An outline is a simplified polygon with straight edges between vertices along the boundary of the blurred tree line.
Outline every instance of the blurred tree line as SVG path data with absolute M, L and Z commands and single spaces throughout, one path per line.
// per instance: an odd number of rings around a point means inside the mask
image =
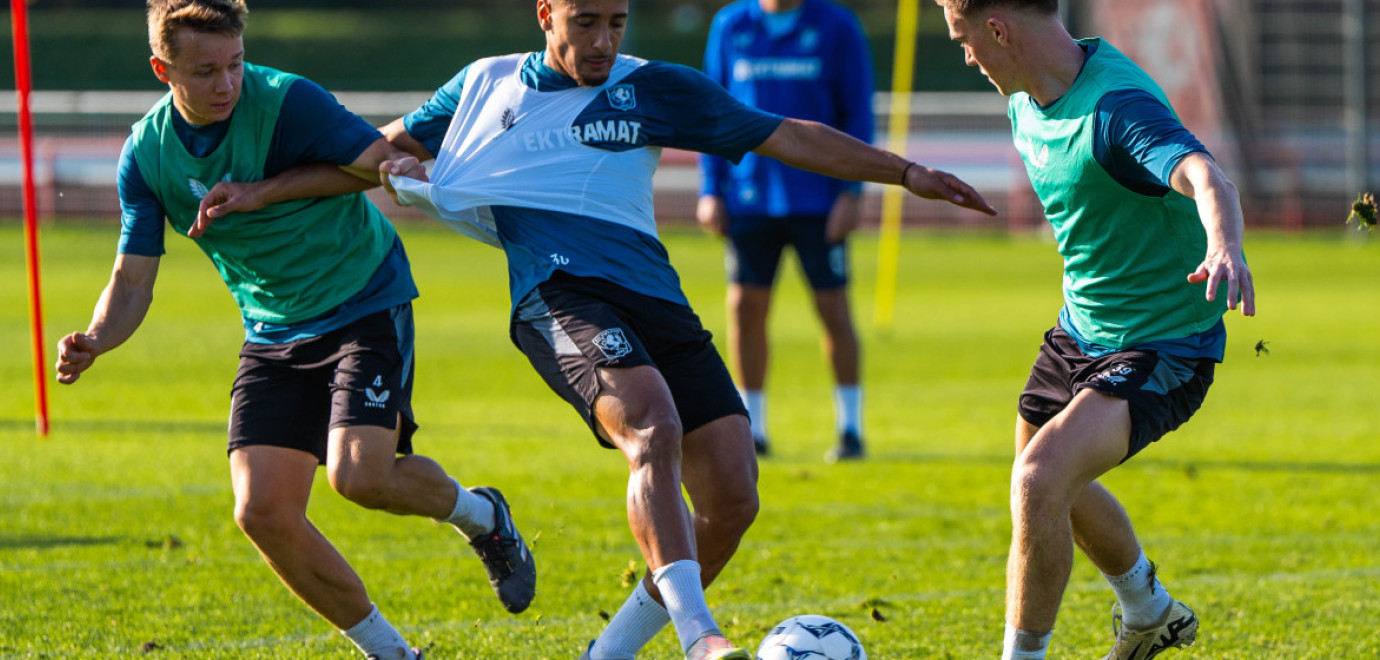
M 376 0 L 248 0 L 250 11 L 245 39 L 247 60 L 301 74 L 337 91 L 406 91 L 435 89 L 468 62 L 485 56 L 542 49 L 544 42 L 535 18 L 535 0 L 412 0 L 384 5 Z M 158 89 L 160 85 L 150 72 L 143 4 L 127 0 L 29 0 L 30 34 L 34 84 L 37 89 Z M 631 0 L 629 29 L 621 52 L 699 67 L 711 17 L 726 2 L 702 0 Z M 982 76 L 964 66 L 960 49 L 948 40 L 941 10 L 929 0 L 921 0 L 920 36 L 916 44 L 915 90 L 990 90 Z M 895 29 L 895 3 L 882 0 L 846 0 L 857 11 L 870 38 L 879 90 L 890 89 Z M 11 33 L 5 30 L 0 87 L 13 88 Z

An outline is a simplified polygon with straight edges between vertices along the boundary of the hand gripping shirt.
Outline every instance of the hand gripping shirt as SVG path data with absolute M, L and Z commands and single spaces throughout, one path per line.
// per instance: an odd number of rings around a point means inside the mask
M 310 198 L 277 203 L 255 212 L 236 213 L 220 218 L 196 242 L 216 266 L 242 313 L 250 340 L 263 325 L 300 337 L 291 326 L 332 315 L 364 291 L 372 294 L 366 304 L 346 310 L 354 317 L 409 300 L 416 294 L 390 222 L 361 194 Z M 195 219 L 200 200 L 219 181 L 253 182 L 265 179 L 265 163 L 276 157 L 276 136 L 284 98 L 299 76 L 245 63 L 241 96 L 218 144 L 207 153 L 194 153 L 177 133 L 171 93 L 134 126 L 129 145 L 132 166 L 175 230 L 184 235 Z M 387 281 L 373 281 L 387 269 Z M 386 260 L 396 268 L 381 268 Z
M 1015 142 L 1053 230 L 1064 262 L 1064 308 L 1060 318 L 1085 342 L 1115 350 L 1189 338 L 1214 330 L 1226 308 L 1224 290 L 1215 301 L 1206 301 L 1201 284 L 1190 284 L 1185 279 L 1201 262 L 1206 251 L 1206 235 L 1193 200 L 1171 190 L 1160 195 L 1134 190 L 1109 174 L 1094 154 L 1097 137 L 1097 106 L 1104 96 L 1124 90 L 1146 91 L 1169 108 L 1164 92 L 1137 66 L 1107 43 L 1092 39 L 1084 43 L 1092 52 L 1071 88 L 1058 101 L 1042 109 L 1024 92 L 1013 95 L 1008 106 Z M 1200 355 L 1221 360 L 1219 345 L 1216 355 Z
M 651 181 L 663 146 L 710 152 L 735 161 L 770 137 L 782 118 L 743 105 L 699 72 L 683 66 L 619 55 L 604 85 L 584 87 L 544 65 L 541 52 L 482 59 L 468 66 L 425 105 L 404 119 L 409 132 L 437 157 L 428 182 L 392 177 L 402 203 L 416 206 L 457 230 L 507 252 L 513 306 L 556 271 L 606 279 L 638 293 L 688 305 L 656 230 Z M 448 125 L 441 143 L 435 142 L 437 124 Z

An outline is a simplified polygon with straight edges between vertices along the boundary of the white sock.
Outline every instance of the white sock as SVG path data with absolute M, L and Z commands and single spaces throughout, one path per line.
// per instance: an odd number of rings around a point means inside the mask
M 861 385 L 839 385 L 835 387 L 835 396 L 836 416 L 838 432 L 852 431 L 861 438 L 862 410 L 862 396 Z
M 590 651 L 590 657 L 594 660 L 632 658 L 672 620 L 664 607 L 653 599 L 646 590 L 644 580 L 639 580 L 637 586 L 597 639 Z
M 1040 634 L 1018 629 L 1008 623 L 1005 627 L 1002 660 L 1041 660 L 1045 658 L 1048 644 L 1052 636 L 1052 632 Z
M 1172 598 L 1160 583 L 1153 567 L 1142 551 L 1134 566 L 1125 574 L 1118 576 L 1104 576 L 1113 589 L 1121 606 L 1123 623 L 1132 629 L 1144 628 L 1156 622 L 1172 602 Z
M 707 633 L 717 633 L 719 629 L 708 609 L 700 579 L 701 570 L 697 560 L 679 560 L 661 567 L 653 573 L 653 580 L 660 592 L 679 639 L 683 651 L 688 651 L 690 646 Z
M 473 493 L 462 486 L 452 477 L 457 490 L 457 498 L 452 512 L 445 518 L 437 521 L 451 524 L 467 539 L 490 532 L 496 527 L 497 522 L 494 502 L 484 496 Z
M 383 616 L 375 605 L 363 620 L 347 630 L 340 631 L 367 656 L 373 655 L 382 660 L 413 660 L 414 656 L 409 646 L 399 633 Z
M 762 390 L 740 390 L 740 394 L 748 411 L 751 435 L 756 439 L 766 439 L 766 422 L 765 395 Z

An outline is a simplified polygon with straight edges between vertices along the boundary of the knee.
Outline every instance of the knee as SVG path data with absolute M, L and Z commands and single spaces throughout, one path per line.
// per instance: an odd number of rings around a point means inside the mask
M 829 332 L 839 335 L 851 335 L 853 331 L 850 308 L 846 294 L 846 287 L 841 289 L 816 292 L 816 308 L 821 320 Z
M 728 533 L 740 536 L 753 524 L 760 510 L 760 503 L 756 489 L 749 487 L 737 492 L 732 493 L 717 515 L 719 519 L 717 526 Z
M 236 523 L 243 533 L 258 546 L 273 539 L 288 537 L 304 519 L 304 512 L 292 511 L 280 506 L 241 502 L 236 503 L 234 518 Z
M 1066 478 L 1059 471 L 1037 463 L 1022 461 L 1018 461 L 1013 469 L 1011 485 L 1011 503 L 1013 515 L 1024 518 L 1042 518 L 1059 514 L 1061 510 L 1066 518 L 1071 501 L 1069 494 L 1071 486 Z
M 713 492 L 708 498 L 695 499 L 695 515 L 700 518 L 713 535 L 728 538 L 737 538 L 742 536 L 753 524 L 760 510 L 760 502 L 755 484 L 751 479 L 724 480 L 717 483 Z
M 333 489 L 342 496 L 353 503 L 367 509 L 388 509 L 386 482 L 380 475 L 372 473 L 357 466 L 342 467 L 330 471 L 329 477 Z
M 700 534 L 704 534 L 708 538 L 736 544 L 743 537 L 754 522 L 759 510 L 759 502 L 754 492 L 743 497 L 727 498 L 717 498 L 712 506 L 696 507 L 694 514 L 700 524 Z
M 727 296 L 727 306 L 734 316 L 741 322 L 764 322 L 768 310 L 770 306 L 771 292 L 770 287 L 732 287 Z
M 640 425 L 634 430 L 628 432 L 618 443 L 623 449 L 631 470 L 635 472 L 647 470 L 673 470 L 679 468 L 682 455 L 682 433 L 679 421 L 674 415 L 664 415 Z

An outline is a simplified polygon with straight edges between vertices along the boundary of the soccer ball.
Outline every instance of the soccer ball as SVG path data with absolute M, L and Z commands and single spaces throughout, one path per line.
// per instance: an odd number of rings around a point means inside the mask
M 775 626 L 764 639 L 757 652 L 757 660 L 866 660 L 866 654 L 856 635 L 845 625 L 829 617 L 818 615 L 798 615 L 790 618 Z

